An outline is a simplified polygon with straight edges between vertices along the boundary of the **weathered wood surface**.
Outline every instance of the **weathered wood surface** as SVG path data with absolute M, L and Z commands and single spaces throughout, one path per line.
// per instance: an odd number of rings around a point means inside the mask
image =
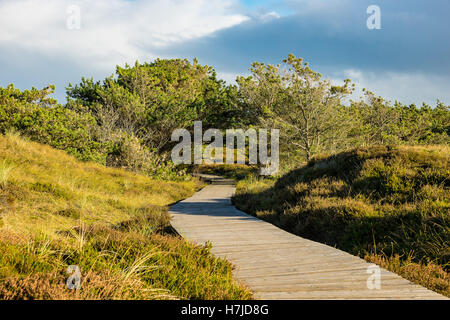
M 391 272 L 381 269 L 381 289 L 369 289 L 367 283 L 372 273 L 368 273 L 368 267 L 372 265 L 357 257 L 337 249 L 296 236 L 236 209 L 231 203 L 230 199 L 235 189 L 232 184 L 226 184 L 223 179 L 209 179 L 213 184 L 206 187 L 189 198 L 171 207 L 172 225 L 180 235 L 193 242 L 203 244 L 208 241 L 212 243 L 212 253 L 233 263 L 235 267 L 235 277 L 248 286 L 253 292 L 256 299 L 447 299 L 445 297 L 418 285 L 414 284 Z

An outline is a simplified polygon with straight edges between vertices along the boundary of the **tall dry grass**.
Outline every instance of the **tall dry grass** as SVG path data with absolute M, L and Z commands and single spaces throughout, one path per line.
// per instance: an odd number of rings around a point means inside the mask
M 170 220 L 167 210 L 169 204 L 189 196 L 202 186 L 198 181 L 157 181 L 143 175 L 90 163 L 82 163 L 63 152 L 44 145 L 27 141 L 14 134 L 0 136 L 0 219 L 0 299 L 172 299 L 176 298 L 197 299 L 245 299 L 251 297 L 250 292 L 231 277 L 232 266 L 226 261 L 214 258 L 207 247 L 193 245 L 167 232 Z M 81 271 L 82 286 L 80 290 L 69 290 L 65 282 L 69 276 L 66 269 L 70 265 L 77 265 Z

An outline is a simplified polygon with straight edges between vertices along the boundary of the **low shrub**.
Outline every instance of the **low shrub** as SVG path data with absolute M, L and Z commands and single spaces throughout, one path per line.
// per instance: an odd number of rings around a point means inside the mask
M 427 266 L 431 263 L 440 267 L 443 272 L 448 273 L 450 257 L 449 245 L 450 233 L 450 183 L 449 148 L 445 146 L 416 147 L 402 146 L 380 146 L 356 149 L 331 156 L 314 158 L 307 165 L 294 170 L 276 180 L 248 178 L 239 182 L 233 201 L 240 209 L 269 221 L 292 233 L 333 246 L 357 255 L 381 254 L 391 257 L 398 255 L 401 262 L 409 256 L 411 263 Z

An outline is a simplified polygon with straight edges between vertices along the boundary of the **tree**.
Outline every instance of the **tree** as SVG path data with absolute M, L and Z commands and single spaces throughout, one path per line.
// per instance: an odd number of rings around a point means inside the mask
M 68 101 L 67 107 L 79 110 L 84 110 L 94 115 L 101 127 L 105 129 L 104 136 L 109 140 L 114 133 L 119 134 L 123 131 L 140 139 L 146 146 L 159 152 L 165 151 L 170 145 L 170 138 L 173 131 L 178 128 L 192 128 L 194 120 L 205 120 L 207 125 L 223 125 L 237 118 L 235 105 L 229 97 L 235 94 L 236 89 L 231 86 L 227 87 L 223 81 L 217 79 L 215 71 L 210 66 L 201 66 L 195 59 L 192 64 L 188 60 L 174 59 L 158 59 L 153 62 L 141 64 L 137 62 L 133 67 L 128 66 L 116 68 L 116 77 L 112 76 L 106 79 L 102 83 L 82 78 L 82 82 L 75 86 L 70 85 L 67 89 Z
M 16 131 L 28 137 L 32 140 L 42 143 L 48 144 L 56 148 L 64 150 L 81 160 L 93 161 L 105 164 L 107 152 L 111 149 L 107 143 L 102 143 L 97 139 L 98 127 L 96 121 L 91 115 L 84 113 L 79 113 L 68 109 L 58 104 L 55 99 L 48 96 L 54 92 L 54 86 L 50 86 L 40 90 L 33 88 L 29 90 L 20 91 L 11 84 L 4 88 L 0 88 L 0 133 L 4 133 L 10 130 Z
M 261 124 L 280 129 L 280 137 L 283 141 L 285 146 L 293 146 L 304 153 L 308 161 L 314 153 L 322 151 L 328 146 L 333 145 L 342 133 L 344 129 L 341 111 L 342 107 L 341 102 L 343 98 L 351 92 L 350 80 L 345 80 L 343 86 L 334 86 L 328 81 L 322 79 L 321 75 L 309 68 L 307 63 L 291 54 L 283 61 L 283 65 L 266 65 L 262 63 L 254 63 L 251 68 L 252 76 L 246 78 L 240 77 L 238 81 L 241 96 L 249 107 L 249 115 L 258 117 Z
M 353 106 L 358 110 L 362 127 L 360 134 L 363 141 L 362 144 L 367 145 L 393 143 L 397 143 L 397 137 L 395 134 L 394 124 L 399 122 L 399 113 L 392 107 L 388 101 L 379 96 L 376 96 L 373 92 L 363 89 L 365 97 L 365 99 L 360 101 L 352 101 Z

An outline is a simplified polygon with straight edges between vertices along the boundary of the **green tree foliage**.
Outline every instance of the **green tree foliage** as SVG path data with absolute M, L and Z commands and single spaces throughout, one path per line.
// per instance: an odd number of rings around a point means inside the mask
M 450 140 L 450 109 L 438 100 L 435 109 L 425 104 L 421 107 L 414 105 L 405 105 L 397 101 L 393 104 L 369 91 L 364 89 L 364 98 L 358 101 L 351 100 L 346 104 L 347 98 L 355 88 L 347 78 L 341 86 L 335 86 L 311 69 L 307 63 L 291 54 L 279 66 L 255 62 L 250 69 L 251 77 L 238 77 L 238 94 L 243 116 L 249 119 L 248 123 L 263 127 L 280 129 L 280 147 L 283 166 L 289 168 L 300 160 L 309 160 L 313 155 L 325 152 L 331 154 L 357 146 L 396 144 L 448 144 Z
M 50 86 L 41 90 L 35 89 L 21 91 L 17 89 L 12 84 L 4 88 L 0 88 L 0 134 L 10 130 L 17 131 L 35 141 L 51 145 L 56 148 L 65 150 L 79 159 L 86 161 L 93 161 L 101 163 L 105 163 L 108 145 L 100 142 L 96 140 L 97 125 L 94 118 L 86 113 L 78 113 L 72 110 L 67 109 L 60 105 L 53 99 L 48 96 L 54 92 L 54 86 Z
M 86 110 L 94 116 L 102 129 L 104 139 L 113 139 L 114 134 L 124 132 L 141 140 L 143 144 L 156 151 L 164 151 L 169 144 L 172 131 L 178 128 L 191 128 L 195 120 L 204 120 L 206 125 L 220 128 L 232 124 L 233 119 L 239 118 L 233 112 L 236 108 L 230 97 L 236 96 L 236 87 L 227 87 L 223 81 L 217 79 L 215 71 L 210 66 L 201 66 L 195 59 L 192 64 L 187 60 L 176 59 L 166 60 L 157 59 L 153 62 L 141 64 L 137 62 L 134 66 L 116 67 L 116 77 L 111 76 L 102 82 L 95 82 L 91 79 L 83 78 L 81 84 L 67 87 L 67 93 L 69 100 L 68 107 L 75 110 Z
M 438 100 L 435 109 L 424 103 L 421 108 L 413 104 L 408 106 L 396 101 L 393 105 L 381 97 L 378 97 L 372 92 L 365 90 L 365 99 L 360 101 L 352 101 L 351 112 L 353 119 L 353 133 L 354 142 L 360 145 L 389 144 L 448 144 L 450 141 L 450 108 L 439 101 Z
M 355 88 L 347 78 L 341 86 L 333 85 L 312 69 L 303 59 L 290 55 L 280 65 L 273 65 L 256 62 L 251 65 L 251 77 L 237 77 L 237 85 L 228 85 L 218 78 L 214 69 L 195 60 L 191 63 L 185 59 L 157 59 L 152 62 L 121 67 L 117 66 L 115 74 L 101 81 L 83 78 L 79 84 L 67 86 L 67 104 L 62 106 L 49 96 L 54 90 L 53 85 L 41 90 L 34 89 L 21 91 L 11 85 L 6 88 L 0 88 L 0 133 L 13 129 L 35 140 L 69 152 L 79 159 L 94 161 L 108 165 L 168 177 L 180 174 L 169 161 L 168 154 L 173 144 L 170 140 L 173 130 L 180 128 L 191 129 L 195 120 L 203 121 L 203 129 L 256 128 L 280 128 L 281 165 L 288 169 L 318 153 L 332 154 L 352 147 L 391 144 L 448 144 L 450 140 L 450 108 L 439 101 L 435 107 L 424 104 L 420 107 L 388 101 L 367 90 L 363 99 L 347 102 L 346 98 Z
M 341 101 L 345 96 L 351 93 L 350 80 L 345 80 L 343 86 L 333 86 L 328 80 L 323 80 L 320 74 L 312 70 L 307 63 L 291 54 L 283 61 L 283 65 L 266 65 L 262 63 L 254 63 L 251 68 L 252 76 L 245 78 L 240 76 L 237 80 L 242 98 L 249 107 L 249 115 L 258 118 L 260 124 L 271 127 L 280 129 L 281 139 L 285 146 L 292 147 L 303 152 L 308 160 L 315 154 L 328 148 L 336 143 L 345 129 Z

